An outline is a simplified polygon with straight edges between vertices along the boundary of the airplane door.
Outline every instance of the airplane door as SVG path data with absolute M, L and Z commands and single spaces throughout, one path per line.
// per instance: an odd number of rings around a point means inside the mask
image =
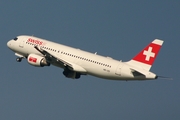
M 23 48 L 24 46 L 24 39 L 22 39 L 19 44 L 19 47 Z
M 116 70 L 115 74 L 119 76 L 121 76 L 121 70 L 123 66 L 122 64 L 119 64 Z

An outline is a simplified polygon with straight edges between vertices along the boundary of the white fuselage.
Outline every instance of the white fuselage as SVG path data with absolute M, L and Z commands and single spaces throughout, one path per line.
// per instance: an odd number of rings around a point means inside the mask
M 107 79 L 122 80 L 130 80 L 137 79 L 135 80 L 148 79 L 155 79 L 156 75 L 155 74 L 148 71 L 140 70 L 142 71 L 147 75 L 143 76 L 134 76 L 131 69 L 133 66 L 128 64 L 125 62 L 118 61 L 111 58 L 102 56 L 88 52 L 78 49 L 70 47 L 60 44 L 49 41 L 35 37 L 31 36 L 18 36 L 18 40 L 10 40 L 7 44 L 9 48 L 15 52 L 17 56 L 21 57 L 22 56 L 26 58 L 27 58 L 29 54 L 36 54 L 40 56 L 43 56 L 40 52 L 35 49 L 34 46 L 37 45 L 48 52 L 54 56 L 58 57 L 56 58 L 61 58 L 76 65 L 80 66 L 85 69 L 84 75 L 85 74 L 89 74 L 98 77 Z M 59 67 L 64 68 L 64 66 L 59 64 L 55 64 L 51 63 L 52 64 Z M 137 66 L 137 69 L 141 69 L 140 67 L 138 68 Z

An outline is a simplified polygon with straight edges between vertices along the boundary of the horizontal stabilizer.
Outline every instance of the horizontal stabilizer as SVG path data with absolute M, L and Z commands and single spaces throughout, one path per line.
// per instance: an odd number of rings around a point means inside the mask
M 146 76 L 144 74 L 134 69 L 130 68 L 133 75 L 136 76 Z

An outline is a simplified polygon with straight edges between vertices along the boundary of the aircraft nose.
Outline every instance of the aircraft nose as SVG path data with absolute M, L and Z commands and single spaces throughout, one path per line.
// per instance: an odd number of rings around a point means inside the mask
M 9 42 L 8 40 L 7 45 L 10 49 L 12 45 L 11 41 L 10 40 Z

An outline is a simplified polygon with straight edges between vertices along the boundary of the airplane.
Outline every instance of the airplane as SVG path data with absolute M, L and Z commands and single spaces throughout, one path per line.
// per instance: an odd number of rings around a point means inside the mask
M 8 48 L 14 52 L 17 57 L 16 60 L 17 62 L 21 62 L 22 59 L 27 59 L 27 61 L 31 66 L 41 67 L 53 65 L 59 67 L 63 69 L 63 73 L 65 77 L 75 79 L 79 79 L 83 75 L 90 75 L 101 78 L 105 79 L 114 80 L 123 80 L 127 81 L 130 80 L 150 80 L 157 79 L 159 76 L 152 72 L 150 70 L 153 64 L 164 41 L 163 40 L 155 39 L 134 57 L 130 60 L 125 62 L 120 61 L 112 58 L 99 55 L 96 53 L 92 53 L 75 48 L 67 46 L 50 41 L 36 37 L 32 36 L 24 35 L 20 35 L 9 41 L 7 43 Z

